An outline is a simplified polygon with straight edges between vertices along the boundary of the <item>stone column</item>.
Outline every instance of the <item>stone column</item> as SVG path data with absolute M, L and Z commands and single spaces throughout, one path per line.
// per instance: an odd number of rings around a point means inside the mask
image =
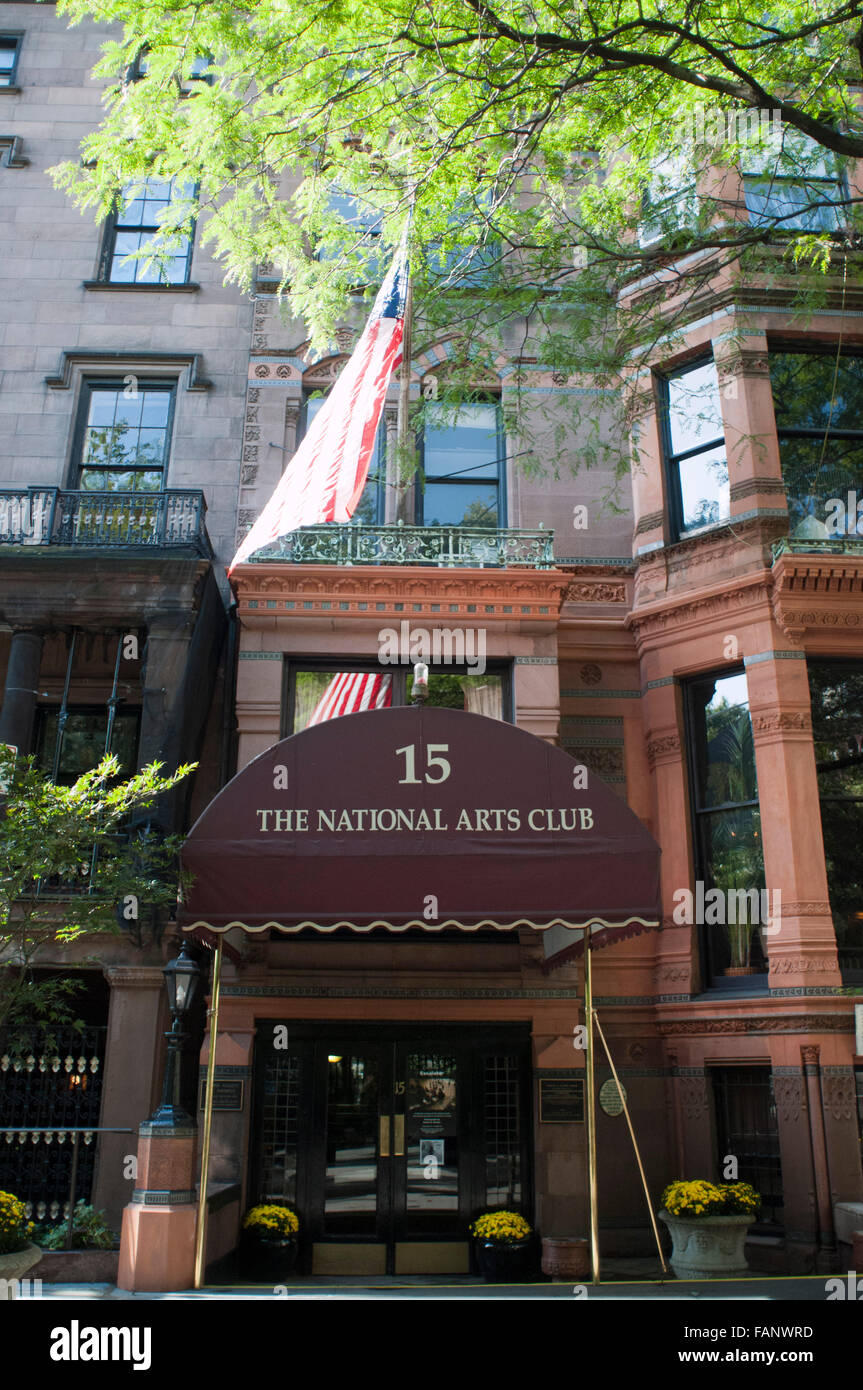
M 38 681 L 41 663 L 43 637 L 41 633 L 27 630 L 17 630 L 12 635 L 2 710 L 0 714 L 0 742 L 14 745 L 23 756 L 31 753 Z
M 93 1199 L 94 1206 L 107 1210 L 110 1224 L 117 1225 L 135 1181 L 134 1164 L 129 1162 L 136 1149 L 135 1131 L 142 1118 L 150 1114 L 158 1098 L 159 1063 L 162 1056 L 163 1008 L 166 1001 L 163 971 L 156 967 L 110 966 L 103 971 L 111 989 L 109 1010 L 104 1084 L 100 1124 L 107 1127 L 129 1128 L 129 1134 L 105 1134 L 100 1136 L 99 1153 Z
M 805 1045 L 801 1049 L 806 1090 L 814 1176 L 819 1248 L 816 1257 L 816 1268 L 818 1272 L 829 1272 L 833 1267 L 836 1252 L 824 1118 L 822 1106 L 820 1079 L 820 1047 L 816 1045 Z
M 755 747 L 766 885 L 771 894 L 781 891 L 781 913 L 764 938 L 768 953 L 770 988 L 840 986 L 836 941 L 830 906 L 820 819 L 818 783 L 812 733 L 810 698 L 805 658 L 798 652 L 766 651 L 746 658 L 745 664 Z

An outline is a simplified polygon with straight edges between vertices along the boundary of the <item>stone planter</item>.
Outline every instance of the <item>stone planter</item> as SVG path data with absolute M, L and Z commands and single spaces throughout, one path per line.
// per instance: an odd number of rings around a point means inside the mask
M 28 1243 L 23 1250 L 12 1253 L 0 1255 L 0 1281 L 6 1281 L 0 1284 L 0 1299 L 7 1300 L 16 1298 L 17 1292 L 15 1285 L 29 1274 L 42 1258 L 42 1250 L 33 1243 Z
M 658 1213 L 659 1218 L 667 1226 L 672 1237 L 673 1245 L 670 1261 L 675 1277 L 682 1279 L 718 1279 L 745 1276 L 748 1270 L 744 1249 L 747 1230 L 754 1220 L 750 1215 L 739 1214 L 692 1217 L 675 1216 L 664 1210 Z
M 541 1266 L 543 1273 L 553 1278 L 566 1282 L 587 1278 L 590 1274 L 590 1260 L 588 1242 L 585 1238 L 544 1236 L 542 1240 L 542 1255 Z

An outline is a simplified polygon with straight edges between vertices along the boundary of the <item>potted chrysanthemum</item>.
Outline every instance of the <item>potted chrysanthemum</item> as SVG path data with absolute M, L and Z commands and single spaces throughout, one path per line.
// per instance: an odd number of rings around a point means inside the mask
M 760 1212 L 761 1198 L 754 1188 L 744 1182 L 714 1184 L 706 1180 L 675 1181 L 664 1190 L 659 1217 L 669 1229 L 672 1239 L 671 1265 L 676 1277 L 686 1279 L 723 1278 L 740 1277 L 748 1272 L 744 1248 L 747 1231 Z
M 34 1228 L 32 1222 L 27 1221 L 25 1203 L 11 1193 L 0 1191 L 0 1278 L 9 1298 L 15 1297 L 17 1283 L 42 1259 L 42 1250 L 29 1239 Z
M 497 1210 L 481 1214 L 470 1226 L 478 1265 L 487 1282 L 513 1283 L 527 1277 L 529 1255 L 533 1233 L 530 1223 L 519 1213 L 507 1210 Z
M 241 1270 L 245 1278 L 264 1283 L 276 1282 L 293 1271 L 297 1259 L 299 1219 L 295 1211 L 287 1205 L 278 1203 L 264 1203 L 252 1207 L 244 1217 L 240 1253 Z

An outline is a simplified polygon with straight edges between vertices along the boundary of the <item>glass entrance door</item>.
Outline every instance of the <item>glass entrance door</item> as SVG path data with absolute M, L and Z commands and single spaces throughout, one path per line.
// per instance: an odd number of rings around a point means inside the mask
M 256 1200 L 284 1200 L 296 1206 L 301 1217 L 303 1269 L 316 1274 L 469 1273 L 468 1225 L 481 1210 L 502 1205 L 530 1212 L 529 1039 L 524 1029 L 501 1032 L 477 1026 L 470 1034 L 444 1025 L 421 1032 L 395 1025 L 344 1028 L 292 1023 L 258 1025 L 254 1127 L 258 1140 L 250 1195 Z M 281 1028 L 289 1043 L 282 1052 L 272 1045 Z

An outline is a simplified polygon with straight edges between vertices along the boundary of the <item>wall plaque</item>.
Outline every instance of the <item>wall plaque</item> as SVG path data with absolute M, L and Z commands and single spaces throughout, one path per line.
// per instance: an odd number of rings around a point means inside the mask
M 542 1077 L 539 1082 L 539 1112 L 540 1123 L 584 1123 L 584 1081 L 580 1079 Z
M 216 1078 L 214 1085 L 213 1104 L 213 1111 L 242 1111 L 244 1103 L 244 1079 L 222 1079 Z M 205 1092 L 205 1078 L 200 1081 L 199 1098 L 199 1110 L 204 1110 Z
M 604 1112 L 610 1116 L 616 1116 L 623 1113 L 623 1100 L 628 1098 L 624 1087 L 619 1088 L 614 1078 L 608 1078 L 601 1086 L 599 1092 L 599 1103 Z M 623 1099 L 620 1097 L 622 1090 Z

